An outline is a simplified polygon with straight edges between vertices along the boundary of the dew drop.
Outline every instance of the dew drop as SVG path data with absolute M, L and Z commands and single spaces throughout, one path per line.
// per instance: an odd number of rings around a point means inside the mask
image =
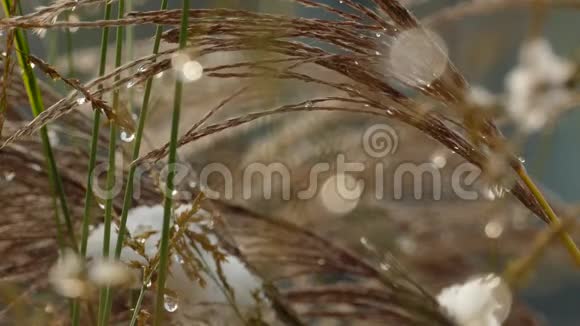
M 210 229 L 213 229 L 214 227 L 214 223 L 213 218 L 211 218 L 206 220 L 205 220 L 201 223 L 205 226 Z
M 439 152 L 435 152 L 431 157 L 431 161 L 433 165 L 437 168 L 441 169 L 444 168 L 447 163 L 447 159 L 444 153 Z
M 173 257 L 175 262 L 179 264 L 184 264 L 185 262 L 183 258 L 178 254 L 174 254 Z
M 384 262 L 383 262 L 379 264 L 380 268 L 384 271 L 388 271 L 392 268 L 391 267 L 388 263 Z
M 50 304 L 47 304 L 45 307 L 44 311 L 49 314 L 53 314 L 55 311 L 54 306 Z
M 397 239 L 397 241 L 398 245 L 402 252 L 409 255 L 414 254 L 417 248 L 417 245 L 414 239 L 410 237 L 404 236 Z
M 171 63 L 173 70 L 177 72 L 185 82 L 190 82 L 198 80 L 203 76 L 203 67 L 197 60 L 192 60 L 188 54 L 184 52 L 178 52 L 173 55 L 171 59 Z
M 32 163 L 34 164 L 30 164 L 29 167 L 33 170 L 37 172 L 41 172 L 42 171 L 42 167 L 40 165 L 36 164 Z
M 363 246 L 367 247 L 369 244 L 368 239 L 366 237 L 362 237 L 360 238 L 360 242 Z
M 11 171 L 9 172 L 4 172 L 4 177 L 7 182 L 12 182 L 10 181 L 14 180 L 16 174 L 14 173 L 16 172 Z
M 174 312 L 179 308 L 179 304 L 177 298 L 165 294 L 164 297 L 164 307 L 166 311 L 170 312 Z
M 120 133 L 120 137 L 123 142 L 127 142 L 128 143 L 133 142 L 135 138 L 135 134 L 134 133 L 130 133 L 125 131 L 123 131 Z
M 200 79 L 203 75 L 203 66 L 197 61 L 187 61 L 183 66 L 182 71 L 183 77 L 184 77 L 186 81 L 195 81 Z
M 364 188 L 362 182 L 351 175 L 342 173 L 338 173 L 327 178 L 323 184 L 321 190 L 318 195 L 324 208 L 337 215 L 343 215 L 352 211 L 357 207 Z
M 86 103 L 87 100 L 86 97 L 79 97 L 76 101 L 78 105 L 82 105 L 82 104 Z
M 135 87 L 136 81 L 134 80 L 132 80 L 128 82 L 126 86 L 127 89 L 129 89 L 133 87 L 134 85 Z
M 500 237 L 503 232 L 504 228 L 501 222 L 496 220 L 495 221 L 491 221 L 487 223 L 484 229 L 484 231 L 487 237 L 491 239 L 496 239 Z

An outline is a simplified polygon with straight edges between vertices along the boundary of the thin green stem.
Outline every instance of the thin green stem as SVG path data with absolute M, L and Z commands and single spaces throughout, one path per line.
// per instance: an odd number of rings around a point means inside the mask
M 165 194 L 163 226 L 162 230 L 160 248 L 160 260 L 157 284 L 157 290 L 153 325 L 158 326 L 162 324 L 164 309 L 164 304 L 165 282 L 167 277 L 168 267 L 170 219 L 172 214 L 174 181 L 175 172 L 173 168 L 176 160 L 176 151 L 181 107 L 183 84 L 180 77 L 176 77 L 175 85 L 174 102 L 170 140 L 168 164 L 169 166 L 169 171 L 166 184 L 167 188 Z M 189 14 L 189 0 L 183 0 L 181 26 L 179 44 L 180 49 L 185 49 L 187 42 L 187 31 Z
M 532 180 L 526 172 L 523 166 L 519 166 L 516 171 L 520 177 L 532 193 L 546 214 L 551 224 L 555 229 L 561 225 L 561 222 L 539 189 Z M 580 267 L 580 251 L 571 237 L 568 232 L 563 231 L 560 235 L 560 239 L 569 252 L 571 256 L 577 267 Z
M 113 190 L 115 182 L 115 168 L 116 150 L 117 128 L 115 124 L 111 121 L 110 128 L 109 155 L 106 185 L 107 189 L 107 196 L 105 206 L 104 229 L 102 256 L 105 258 L 109 257 L 111 228 L 113 211 Z M 98 315 L 98 325 L 103 326 L 108 324 L 108 316 L 107 309 L 109 305 L 107 301 L 109 296 L 107 288 L 101 288 Z M 118 104 L 118 95 L 116 92 L 113 99 L 113 107 Z
M 134 179 L 137 166 L 132 164 L 128 173 L 127 183 L 125 189 L 124 199 L 119 228 L 119 234 L 116 245 L 115 254 L 115 258 L 119 259 L 122 251 L 124 239 L 126 232 L 126 225 L 129 209 L 131 208 L 132 202 Z M 139 158 L 140 150 L 144 129 L 149 107 L 149 102 L 151 94 L 153 79 L 148 79 L 145 88 L 142 105 L 135 137 L 135 141 L 132 156 L 132 160 Z M 162 26 L 157 26 L 154 43 L 153 52 L 156 55 L 159 51 L 162 30 Z M 161 6 L 161 10 L 165 10 L 168 4 L 168 0 L 163 0 Z
M 111 131 L 109 147 L 109 167 L 107 177 L 107 183 L 108 191 L 112 192 L 115 182 L 115 160 L 117 131 L 115 125 L 111 122 Z M 103 256 L 108 258 L 110 249 L 110 240 L 112 217 L 113 194 L 110 192 L 106 204 L 103 246 Z M 102 290 L 102 300 L 99 306 L 99 325 L 103 326 L 108 324 L 110 313 L 112 306 L 112 289 L 108 287 Z M 115 69 L 122 65 L 124 35 L 124 26 L 117 27 L 116 42 Z M 118 113 L 119 107 L 119 91 L 118 89 L 113 92 L 113 111 Z M 125 0 L 119 0 L 118 9 L 118 19 L 122 18 L 125 11 Z M 115 82 L 121 79 L 119 74 L 115 78 Z
M 134 33 L 135 27 L 130 25 L 126 27 L 126 34 L 125 38 L 126 46 L 126 57 L 128 61 L 132 61 L 134 58 L 134 40 L 135 36 Z M 127 108 L 128 112 L 133 113 L 133 103 L 132 101 L 134 93 L 133 87 L 128 90 L 128 106 Z M 133 9 L 133 0 L 126 0 L 126 11 L 130 13 Z
M 66 246 L 65 242 L 64 241 L 64 232 L 63 232 L 58 211 L 58 201 L 56 195 L 53 190 L 55 188 L 51 180 L 50 182 L 52 201 L 52 205 L 54 209 L 54 217 L 56 228 L 56 237 L 57 245 L 59 249 L 60 252 L 62 252 Z M 53 178 L 49 177 L 49 180 Z
M 98 145 L 98 136 L 100 129 L 100 122 L 101 114 L 100 110 L 95 110 L 92 131 L 91 145 L 90 149 L 87 182 L 87 190 L 85 194 L 85 202 L 83 216 L 83 222 L 81 240 L 81 255 L 85 258 L 87 249 L 87 241 L 89 233 L 90 219 L 93 200 L 92 186 L 93 176 L 93 172 L 96 164 L 96 160 Z M 103 76 L 106 69 L 106 56 L 108 48 L 109 28 L 107 27 L 103 27 L 102 33 L 100 57 L 99 76 Z M 104 20 L 109 20 L 111 15 L 111 4 L 107 2 L 105 7 Z
M 157 265 L 154 265 L 150 272 L 144 280 L 144 282 L 142 283 L 140 291 L 133 309 L 133 312 L 131 320 L 129 326 L 135 326 L 138 320 L 139 315 L 142 303 L 143 303 L 144 298 L 146 290 L 148 286 L 152 280 L 154 272 L 157 268 L 158 266 L 158 262 Z
M 64 188 L 57 166 L 46 127 L 42 127 L 40 131 L 43 153 L 47 162 L 49 180 L 51 187 L 58 197 L 58 201 L 67 227 L 67 233 L 70 239 L 70 246 L 76 251 L 77 245 L 72 222 Z M 14 35 L 14 40 L 18 58 L 19 65 L 23 73 L 23 80 L 34 117 L 44 111 L 44 106 L 36 78 L 27 59 L 30 52 L 28 43 L 26 33 L 20 29 L 16 29 Z M 12 8 L 12 0 L 2 0 L 3 8 L 7 17 L 10 17 L 10 8 Z
M 119 228 L 119 233 L 115 250 L 115 258 L 120 259 L 122 249 L 126 232 L 126 226 L 129 208 L 131 208 L 132 202 L 134 179 L 137 166 L 131 165 L 128 175 L 126 184 L 120 223 Z M 132 160 L 136 160 L 139 156 L 143 134 L 148 112 L 151 93 L 153 83 L 153 79 L 148 79 L 146 83 L 135 139 L 132 156 Z M 131 326 L 135 325 L 137 320 L 146 289 L 146 284 L 151 281 L 152 274 L 150 274 L 143 285 L 134 306 L 134 309 L 131 321 Z M 159 52 L 161 36 L 163 29 L 159 24 L 156 29 L 154 41 L 153 52 L 155 55 Z M 168 4 L 168 0 L 162 0 L 161 6 L 161 10 L 167 9 Z
M 509 284 L 512 289 L 517 289 L 522 282 L 527 279 L 527 275 L 531 272 L 547 249 L 548 249 L 550 243 L 552 242 L 566 230 L 573 226 L 573 220 L 568 220 L 563 224 L 553 225 L 548 229 L 543 231 L 538 235 L 528 251 L 526 255 L 508 264 L 506 269 L 503 272 L 503 279 Z
M 88 234 L 89 236 L 89 228 L 91 221 L 91 213 L 93 202 L 92 184 L 93 178 L 93 174 L 96 163 L 98 144 L 98 136 L 100 132 L 100 126 L 101 114 L 100 110 L 94 110 L 91 145 L 90 149 L 88 169 L 86 185 L 86 191 L 84 201 L 84 207 L 82 225 L 81 244 L 81 248 L 80 252 L 82 257 L 86 257 Z M 99 70 L 99 77 L 103 76 L 106 70 L 106 63 L 108 47 L 109 31 L 109 27 L 105 26 L 102 30 Z M 73 306 L 72 326 L 80 326 L 80 303 L 77 299 Z M 107 2 L 105 6 L 104 15 L 104 20 L 109 20 L 111 16 L 111 3 Z

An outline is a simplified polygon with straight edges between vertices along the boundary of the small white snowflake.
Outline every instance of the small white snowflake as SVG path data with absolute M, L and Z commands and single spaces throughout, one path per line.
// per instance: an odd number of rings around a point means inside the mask
M 108 259 L 110 260 L 100 260 L 93 264 L 89 271 L 88 275 L 90 280 L 97 285 L 104 286 L 119 286 L 128 284 L 132 282 L 134 277 L 128 266 L 122 262 Z
M 575 72 L 575 66 L 571 62 L 556 55 L 548 41 L 544 39 L 535 39 L 524 44 L 520 51 L 519 63 L 506 77 L 506 89 L 507 93 L 506 106 L 509 114 L 521 130 L 531 132 L 541 129 L 549 120 L 557 108 L 564 106 L 571 101 L 572 95 L 566 88 L 566 84 Z
M 461 326 L 500 326 L 507 318 L 510 311 L 512 300 L 512 295 L 510 290 L 506 283 L 498 276 L 493 274 L 489 274 L 481 277 L 474 278 L 462 284 L 454 285 L 443 289 L 437 296 L 437 300 L 447 314 L 451 317 Z
M 83 263 L 80 257 L 71 250 L 65 250 L 54 265 L 49 272 L 49 281 L 57 293 L 65 297 L 72 298 L 77 298 L 86 294 L 87 288 L 85 282 L 80 278 L 83 271 Z

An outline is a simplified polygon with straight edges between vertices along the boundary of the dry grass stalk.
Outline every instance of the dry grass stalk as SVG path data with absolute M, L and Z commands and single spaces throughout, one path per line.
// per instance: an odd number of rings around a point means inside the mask
M 408 29 L 417 29 L 427 42 L 432 41 L 417 19 L 396 1 L 373 0 L 374 8 L 349 0 L 341 1 L 343 7 L 337 8 L 309 0 L 294 0 L 304 6 L 322 9 L 340 19 L 336 20 L 314 19 L 257 13 L 230 9 L 198 9 L 190 11 L 189 41 L 198 58 L 222 52 L 259 53 L 255 58 L 203 67 L 206 76 L 218 79 L 249 80 L 290 80 L 334 90 L 332 94 L 256 112 L 205 125 L 216 112 L 235 102 L 247 88 L 242 88 L 228 96 L 192 126 L 181 138 L 180 145 L 269 116 L 292 112 L 333 111 L 361 113 L 382 119 L 395 119 L 431 137 L 486 172 L 490 160 L 502 157 L 513 170 L 522 170 L 522 164 L 508 149 L 507 143 L 488 116 L 479 112 L 465 97 L 469 87 L 458 70 L 448 61 L 442 75 L 431 83 L 415 83 L 384 67 L 384 57 L 391 41 Z M 318 235 L 291 224 L 262 216 L 214 201 L 211 206 L 224 223 L 218 230 L 229 251 L 240 257 L 267 282 L 265 290 L 279 316 L 289 324 L 303 324 L 310 320 L 331 319 L 376 323 L 451 325 L 428 294 L 407 280 L 396 278 Z M 46 96 L 53 98 L 53 105 L 36 119 L 16 130 L 10 126 L 10 136 L 2 145 L 2 169 L 16 169 L 16 186 L 0 191 L 10 218 L 2 221 L 2 247 L 19 252 L 0 266 L 0 277 L 12 281 L 42 280 L 42 274 L 56 257 L 55 226 L 45 213 L 52 211 L 46 185 L 39 185 L 36 179 L 44 173 L 21 163 L 39 164 L 38 152 L 29 150 L 37 145 L 25 138 L 41 127 L 71 113 L 67 120 L 88 122 L 76 111 L 84 98 L 104 110 L 112 122 L 130 128 L 100 97 L 115 90 L 140 84 L 158 73 L 171 69 L 171 57 L 177 49 L 169 49 L 155 56 L 149 55 L 127 63 L 102 77 L 83 84 L 73 79 L 63 78 L 59 72 L 36 57 L 29 57 L 49 77 L 62 79 L 74 92 L 61 99 L 47 91 Z M 76 6 L 103 3 L 98 0 L 61 1 L 28 15 L 0 20 L 0 26 L 7 28 L 65 28 L 69 27 L 100 28 L 107 26 L 150 24 L 177 25 L 181 17 L 177 10 L 134 12 L 119 20 L 71 23 L 54 21 L 59 14 Z M 63 149 L 66 182 L 73 199 L 84 192 L 82 169 L 74 164 L 87 160 L 80 153 Z M 2 108 L 23 104 L 23 90 L 20 82 L 8 83 L 19 78 L 10 71 L 10 60 L 5 60 Z M 508 190 L 536 215 L 547 222 L 545 210 L 520 180 Z M 429 16 L 426 21 L 432 24 L 483 10 L 478 4 L 470 3 Z M 198 279 L 203 264 L 187 251 L 182 235 L 176 232 L 174 246 L 191 264 L 188 271 L 192 279 Z M 340 82 L 300 69 L 313 64 L 347 79 Z M 166 153 L 166 145 L 143 156 L 139 162 L 162 159 Z M 303 278 L 326 279 L 336 275 L 335 282 L 322 286 L 301 283 Z M 163 39 L 169 44 L 177 42 L 177 30 L 167 30 Z M 206 243 L 206 249 L 211 249 L 204 235 L 188 233 L 198 243 Z M 153 202 L 157 192 L 153 185 L 148 185 L 150 197 L 142 202 Z M 435 110 L 425 110 L 421 96 L 434 103 Z M 416 263 L 432 266 L 428 257 L 420 257 Z M 290 290 L 282 285 L 289 279 L 295 284 Z M 344 282 L 345 276 L 356 279 L 356 283 Z M 225 275 L 218 275 L 219 279 L 227 286 Z M 562 1 L 562 5 L 577 6 L 573 2 Z M 331 300 L 335 306 L 320 308 Z M 314 47 L 311 41 L 324 45 Z M 483 8 L 499 8 L 500 4 Z M 40 255 L 44 260 L 32 260 Z

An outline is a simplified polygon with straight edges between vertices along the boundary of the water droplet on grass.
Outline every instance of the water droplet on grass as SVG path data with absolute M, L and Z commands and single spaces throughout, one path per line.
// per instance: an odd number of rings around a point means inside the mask
M 125 131 L 123 131 L 120 133 L 120 137 L 123 142 L 125 142 L 129 143 L 135 140 L 135 135 L 134 133 L 130 133 Z
M 166 311 L 170 312 L 174 312 L 179 308 L 179 304 L 177 298 L 173 297 L 169 295 L 165 294 L 164 297 L 164 307 Z

